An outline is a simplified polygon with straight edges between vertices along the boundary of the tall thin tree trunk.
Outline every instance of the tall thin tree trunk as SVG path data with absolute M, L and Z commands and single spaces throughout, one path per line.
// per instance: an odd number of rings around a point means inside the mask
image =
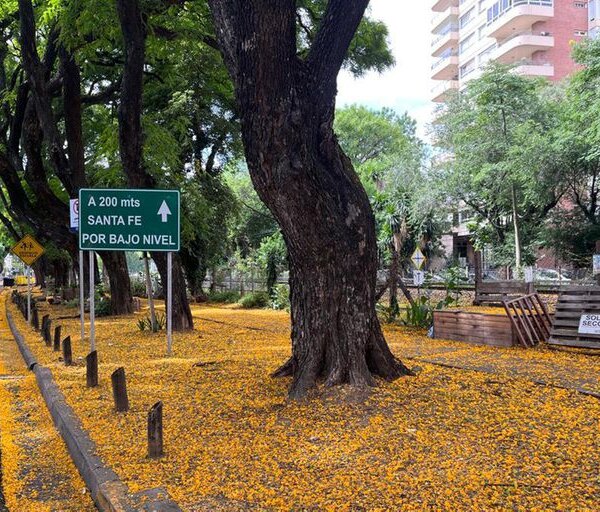
M 511 187 L 512 211 L 514 232 L 515 254 L 515 264 L 516 272 L 517 276 L 520 275 L 521 265 L 521 252 L 520 235 L 520 231 L 518 217 L 518 211 L 516 186 L 512 182 Z
M 397 294 L 398 274 L 398 252 L 394 243 L 391 243 L 391 259 L 389 271 L 389 306 L 395 316 L 399 311 L 398 304 Z
M 144 136 L 142 128 L 143 86 L 143 73 L 145 61 L 145 31 L 144 16 L 140 9 L 138 0 L 117 0 L 117 7 L 125 48 L 125 61 L 121 86 L 121 95 L 118 114 L 119 122 L 119 147 L 121 160 L 129 187 L 155 189 L 156 185 L 155 179 L 150 175 L 144 165 L 143 154 L 143 142 Z M 179 255 L 174 252 L 172 262 L 173 295 L 172 310 L 172 326 L 174 330 L 182 330 L 193 329 L 193 320 L 187 297 L 187 288 Z M 152 252 L 152 257 L 161 276 L 164 288 L 168 280 L 166 252 Z

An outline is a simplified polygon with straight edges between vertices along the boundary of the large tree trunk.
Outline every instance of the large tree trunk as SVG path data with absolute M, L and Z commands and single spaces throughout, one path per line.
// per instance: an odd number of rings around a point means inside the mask
M 373 374 L 391 380 L 409 371 L 391 353 L 384 339 L 375 310 L 375 294 L 377 259 L 374 219 L 368 199 L 349 161 L 341 151 L 330 130 L 319 140 L 311 140 L 310 130 L 291 133 L 294 141 L 281 141 L 282 146 L 295 147 L 298 143 L 303 146 L 302 170 L 310 179 L 298 179 L 298 174 L 290 167 L 289 155 L 282 155 L 282 160 L 276 159 L 271 171 L 277 170 L 288 176 L 275 193 L 262 185 L 262 180 L 256 180 L 259 192 L 273 212 L 282 229 L 289 253 L 290 291 L 292 322 L 292 359 L 279 371 L 278 375 L 293 374 L 294 378 L 290 392 L 292 398 L 302 397 L 322 376 L 326 386 L 348 383 L 360 387 L 374 384 Z
M 118 0 L 116 1 L 125 47 L 125 61 L 121 89 L 121 95 L 118 112 L 119 126 L 119 147 L 121 160 L 127 179 L 128 187 L 135 188 L 156 189 L 156 181 L 145 168 L 143 158 L 142 102 L 143 90 L 143 72 L 145 60 L 145 32 L 143 16 L 137 0 Z M 187 297 L 185 280 L 179 255 L 174 253 L 172 263 L 173 292 L 172 313 L 172 326 L 174 330 L 182 330 L 193 329 L 193 320 Z M 152 257 L 160 274 L 163 285 L 167 282 L 167 271 L 166 254 L 161 252 L 152 252 Z
M 98 254 L 101 259 L 108 274 L 111 300 L 111 314 L 116 315 L 132 314 L 133 310 L 133 305 L 130 281 L 126 257 L 124 252 L 110 251 L 98 251 Z
M 375 385 L 374 375 L 390 380 L 410 372 L 390 351 L 383 336 L 375 310 L 377 255 L 374 217 L 366 194 L 349 160 L 340 149 L 332 129 L 335 106 L 336 76 L 369 0 L 330 0 L 321 26 L 306 61 L 300 61 L 296 54 L 296 6 L 293 0 L 255 2 L 243 0 L 209 0 L 225 62 L 233 78 L 242 122 L 242 133 L 247 161 L 253 183 L 260 197 L 270 209 L 281 228 L 288 250 L 292 323 L 292 357 L 275 375 L 294 375 L 289 397 L 300 398 L 322 378 L 327 386 L 347 383 L 359 387 Z

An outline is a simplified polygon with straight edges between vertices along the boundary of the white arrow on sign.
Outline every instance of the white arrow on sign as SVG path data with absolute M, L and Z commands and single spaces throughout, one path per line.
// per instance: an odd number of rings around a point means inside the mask
M 172 213 L 169 208 L 165 200 L 164 199 L 157 213 L 157 215 L 161 215 L 161 221 L 166 224 L 168 216 L 169 215 L 173 214 Z

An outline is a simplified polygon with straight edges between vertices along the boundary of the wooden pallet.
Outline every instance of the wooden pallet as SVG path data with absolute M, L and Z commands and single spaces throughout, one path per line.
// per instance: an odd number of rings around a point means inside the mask
M 476 284 L 474 305 L 501 306 L 504 301 L 511 300 L 534 292 L 532 283 L 526 283 L 523 281 L 483 281 Z
M 578 330 L 581 314 L 600 314 L 600 286 L 569 286 L 561 290 L 556 307 L 556 311 L 548 343 L 554 345 L 600 349 L 600 335 L 586 334 L 579 334 Z
M 550 334 L 552 322 L 548 313 L 546 306 L 537 293 L 533 293 L 510 300 L 504 300 L 503 305 L 510 320 L 519 343 L 525 347 L 532 347 L 539 343 L 548 339 Z

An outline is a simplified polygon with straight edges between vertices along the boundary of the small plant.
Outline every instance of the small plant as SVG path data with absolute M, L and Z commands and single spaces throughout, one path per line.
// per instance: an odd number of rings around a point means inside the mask
M 462 280 L 462 271 L 459 266 L 454 266 L 448 268 L 443 275 L 443 282 L 446 293 L 446 295 L 443 301 L 443 305 L 437 308 L 446 307 L 457 304 L 459 300 L 461 293 L 459 286 Z
M 398 314 L 398 310 L 392 306 L 385 305 L 377 302 L 376 309 L 378 316 L 383 323 L 387 324 L 391 324 L 397 321 Z
M 422 328 L 429 328 L 433 321 L 433 308 L 429 299 L 427 296 L 422 296 L 407 306 L 404 318 L 402 320 L 403 323 L 408 326 Z M 439 304 L 435 307 L 438 309 Z
M 270 308 L 277 310 L 282 310 L 289 311 L 290 307 L 289 286 L 282 284 L 277 284 L 273 287 L 273 291 L 271 295 Z
M 137 324 L 139 331 L 144 331 L 157 332 L 165 328 L 166 322 L 166 318 L 164 314 L 156 314 L 156 321 L 153 326 L 152 318 L 149 315 L 145 317 L 138 320 Z
M 259 308 L 264 308 L 268 306 L 269 302 L 269 296 L 267 292 L 261 292 L 254 292 L 243 296 L 238 302 L 242 308 L 248 309 Z
M 240 296 L 239 292 L 228 290 L 230 291 L 217 292 L 213 292 L 208 295 L 208 302 L 223 303 L 235 303 L 240 300 Z

